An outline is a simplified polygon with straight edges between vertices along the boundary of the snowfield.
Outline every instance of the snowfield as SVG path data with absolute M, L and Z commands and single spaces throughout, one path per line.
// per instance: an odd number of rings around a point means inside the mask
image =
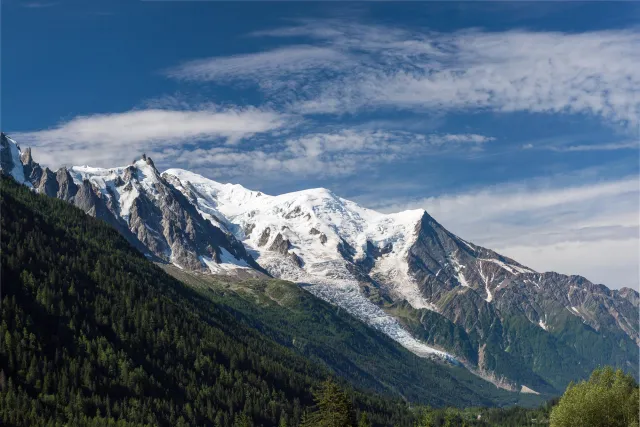
M 170 169 L 162 173 L 164 177 L 193 201 L 202 215 L 213 223 L 234 234 L 252 253 L 260 265 L 275 277 L 300 283 L 313 294 L 345 310 L 366 323 L 383 332 L 416 354 L 423 356 L 439 356 L 451 361 L 456 361 L 450 354 L 433 348 L 413 338 L 396 320 L 362 295 L 358 278 L 350 267 L 369 256 L 372 249 L 380 253 L 369 274 L 378 281 L 388 284 L 398 298 L 406 299 L 414 308 L 436 309 L 422 297 L 415 281 L 409 274 L 406 260 L 409 249 L 415 242 L 416 234 L 425 210 L 413 210 L 387 215 L 368 209 L 341 198 L 325 188 L 313 189 L 273 196 L 250 190 L 235 184 L 221 184 L 185 170 Z

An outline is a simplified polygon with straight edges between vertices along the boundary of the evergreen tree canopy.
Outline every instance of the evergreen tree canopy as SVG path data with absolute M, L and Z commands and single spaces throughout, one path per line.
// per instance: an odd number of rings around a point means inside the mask
M 333 379 L 329 378 L 322 383 L 318 389 L 314 393 L 315 411 L 305 413 L 302 424 L 305 427 L 349 427 L 353 426 L 352 417 L 352 406 L 350 400 Z

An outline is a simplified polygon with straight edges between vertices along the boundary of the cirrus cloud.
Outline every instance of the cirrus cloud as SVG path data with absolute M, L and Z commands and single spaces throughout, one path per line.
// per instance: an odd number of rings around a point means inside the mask
M 348 67 L 349 57 L 334 49 L 323 47 L 296 45 L 262 52 L 224 57 L 216 57 L 190 61 L 170 69 L 165 72 L 167 76 L 183 80 L 204 81 L 224 81 L 240 79 L 260 80 L 266 83 L 266 78 L 276 78 L 283 75 L 306 73 L 310 69 L 344 69 Z
M 255 33 L 255 37 L 306 38 L 315 42 L 317 46 L 294 46 L 243 56 L 214 58 L 180 65 L 172 75 L 183 79 L 208 80 L 222 78 L 252 80 L 270 95 L 273 101 L 302 114 L 340 113 L 385 108 L 416 110 L 487 110 L 499 112 L 516 112 L 586 114 L 596 116 L 610 122 L 633 125 L 640 122 L 640 32 L 634 29 L 581 32 L 542 32 L 519 30 L 492 32 L 474 29 L 448 33 L 412 30 L 331 20 L 327 21 L 303 22 L 299 25 Z

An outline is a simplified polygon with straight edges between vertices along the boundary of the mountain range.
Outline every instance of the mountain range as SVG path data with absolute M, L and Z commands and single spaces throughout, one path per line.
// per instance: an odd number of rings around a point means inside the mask
M 638 377 L 639 337 L 639 294 L 631 288 L 613 290 L 579 276 L 536 271 L 491 250 L 468 242 L 445 229 L 423 209 L 385 215 L 365 208 L 321 188 L 273 196 L 232 184 L 222 184 L 185 170 L 170 169 L 160 173 L 146 155 L 127 166 L 104 169 L 78 165 L 53 171 L 34 162 L 30 149 L 21 150 L 17 143 L 3 133 L 0 142 L 0 166 L 3 172 L 36 192 L 66 201 L 113 226 L 130 244 L 152 261 L 170 267 L 174 274 L 223 275 L 238 279 L 273 277 L 290 281 L 385 334 L 419 356 L 438 359 L 463 367 L 505 389 L 529 393 L 559 394 L 570 381 L 585 377 L 597 366 L 607 364 L 619 366 Z

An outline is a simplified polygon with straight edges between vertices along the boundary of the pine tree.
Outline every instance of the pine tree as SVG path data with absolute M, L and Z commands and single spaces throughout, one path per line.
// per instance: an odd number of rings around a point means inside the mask
M 304 414 L 301 426 L 306 427 L 352 427 L 351 416 L 351 404 L 346 395 L 333 380 L 330 378 L 323 382 L 319 388 L 314 394 L 314 399 L 316 410 L 315 412 L 308 412 Z
M 370 422 L 366 412 L 362 412 L 358 423 L 358 427 L 372 427 L 371 422 Z

